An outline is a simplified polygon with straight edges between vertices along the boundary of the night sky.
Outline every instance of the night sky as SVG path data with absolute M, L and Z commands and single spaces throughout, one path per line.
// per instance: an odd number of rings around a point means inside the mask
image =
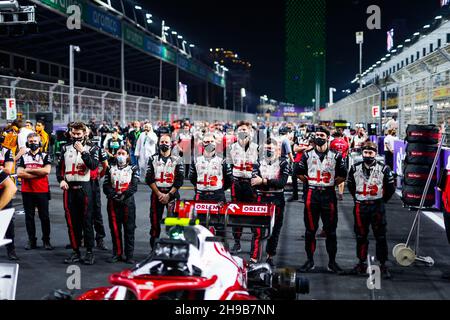
M 282 0 L 262 1 L 243 0 L 239 1 L 208 1 L 204 0 L 188 1 L 184 0 L 150 1 L 140 1 L 154 16 L 156 21 L 165 19 L 166 23 L 206 53 L 212 47 L 223 47 L 234 51 L 253 64 L 252 76 L 253 90 L 256 96 L 267 94 L 271 98 L 280 101 L 284 101 L 284 5 Z M 396 28 L 395 44 L 396 46 L 434 18 L 440 7 L 439 0 L 329 0 L 327 6 L 327 87 L 337 87 L 339 99 L 341 90 L 350 88 L 350 83 L 358 71 L 359 49 L 355 42 L 355 31 L 365 31 L 364 58 L 364 70 L 372 65 L 386 53 L 386 31 L 392 28 Z M 367 30 L 366 21 L 369 16 L 366 12 L 367 7 L 375 3 L 381 7 L 382 30 Z

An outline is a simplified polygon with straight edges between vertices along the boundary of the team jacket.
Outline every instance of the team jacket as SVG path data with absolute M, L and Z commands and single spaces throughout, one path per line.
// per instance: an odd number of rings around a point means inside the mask
M 125 201 L 131 198 L 137 191 L 139 180 L 139 170 L 137 166 L 132 166 L 128 165 L 125 167 L 121 168 L 117 165 L 113 165 L 106 170 L 104 183 L 103 184 L 103 190 L 108 199 L 112 199 L 115 195 L 121 195 L 121 201 Z
M 173 188 L 179 189 L 183 185 L 184 175 L 184 167 L 183 163 L 182 158 L 172 155 L 168 157 L 164 157 L 159 154 L 156 154 L 149 159 L 149 161 L 146 176 L 146 182 L 149 186 L 154 182 L 158 188 L 166 188 L 164 189 L 175 187 Z
M 89 182 L 91 178 L 90 170 L 95 170 L 99 164 L 99 154 L 97 146 L 89 144 L 84 145 L 82 154 L 74 148 L 74 143 L 70 143 L 63 146 L 61 150 L 61 155 L 56 167 L 56 176 L 59 183 L 64 180 L 67 182 Z
M 442 172 L 440 180 L 438 184 L 438 186 L 442 191 L 442 199 L 444 208 L 446 212 L 450 213 L 450 170 L 446 169 L 442 171 Z
M 14 161 L 11 150 L 7 148 L 3 147 L 2 148 L 0 152 L 0 168 L 3 169 L 5 165 L 6 162 L 14 162 Z
M 280 158 L 273 162 L 268 161 L 265 159 L 255 164 L 253 168 L 253 178 L 258 176 L 264 179 L 267 179 L 267 185 L 262 186 L 258 186 L 258 193 L 263 195 L 266 193 L 280 193 L 284 192 L 284 188 L 291 173 L 289 164 L 285 158 Z
M 377 163 L 369 168 L 366 167 L 363 162 L 359 162 L 351 167 L 348 178 L 348 188 L 351 194 L 356 201 L 371 201 L 383 199 L 386 203 L 392 197 L 395 191 L 394 177 L 389 167 L 380 162 Z
M 49 157 L 47 153 L 39 152 L 34 156 L 30 151 L 21 157 L 18 162 L 18 167 L 21 167 L 25 169 L 30 168 L 42 168 L 46 166 L 51 164 Z M 49 183 L 48 176 L 38 177 L 40 178 L 28 179 L 22 179 L 22 192 L 39 193 L 47 193 L 50 191 L 49 187 Z
M 197 191 L 206 192 L 210 191 L 225 190 L 229 188 L 231 184 L 232 175 L 231 168 L 221 157 L 214 155 L 211 159 L 204 156 L 201 156 L 197 158 L 193 165 L 190 166 L 189 177 L 191 183 L 195 186 Z
M 342 156 L 334 151 L 328 150 L 324 153 L 319 153 L 314 149 L 304 153 L 302 158 L 298 166 L 297 173 L 296 175 L 300 175 L 307 176 L 309 186 L 318 187 L 333 187 L 335 184 L 335 179 L 338 177 L 347 178 L 347 172 L 344 161 L 342 160 Z
M 237 142 L 232 144 L 229 151 L 227 153 L 227 162 L 232 168 L 232 174 L 234 178 L 252 179 L 253 165 L 257 163 L 259 151 L 259 146 L 251 141 L 247 146 L 243 147 Z

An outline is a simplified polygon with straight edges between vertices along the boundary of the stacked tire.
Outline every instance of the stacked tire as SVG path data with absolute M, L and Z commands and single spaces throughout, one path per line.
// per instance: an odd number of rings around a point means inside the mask
M 408 125 L 406 136 L 407 146 L 404 167 L 404 183 L 402 191 L 402 200 L 406 206 L 419 207 L 432 166 L 438 150 L 438 144 L 440 140 L 440 135 L 438 127 L 434 125 Z M 425 200 L 424 207 L 432 207 L 435 203 L 435 189 L 437 182 L 437 174 L 435 169 Z

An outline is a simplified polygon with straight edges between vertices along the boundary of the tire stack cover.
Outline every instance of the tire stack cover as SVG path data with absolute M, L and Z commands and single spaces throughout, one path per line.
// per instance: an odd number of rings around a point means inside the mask
M 435 125 L 408 125 L 406 133 L 406 141 L 409 143 L 419 143 L 429 145 L 435 145 L 439 143 L 441 136 L 439 132 L 439 128 Z
M 406 156 L 405 160 L 407 165 L 426 165 L 430 170 L 436 155 L 438 147 L 434 145 L 428 145 L 420 143 L 408 143 L 406 150 Z
M 416 207 L 420 206 L 421 199 L 424 191 L 424 186 L 414 186 L 404 185 L 402 192 L 402 199 L 405 205 L 409 206 Z M 435 203 L 435 193 L 434 189 L 430 188 L 426 196 L 426 201 L 425 199 L 424 207 L 432 207 Z
M 430 173 L 432 165 L 436 156 L 438 148 L 437 144 L 439 143 L 441 136 L 439 132 L 439 128 L 435 125 L 408 125 L 406 132 L 406 140 L 407 144 L 405 161 L 404 166 L 404 176 L 402 192 L 402 200 L 406 206 L 419 207 L 423 195 L 428 177 Z M 437 181 L 437 175 L 435 171 L 425 200 L 424 207 L 432 207 L 435 203 L 435 188 Z
M 418 186 L 424 188 L 430 172 L 430 167 L 426 165 L 418 165 L 410 164 L 405 167 L 404 172 L 404 184 L 410 186 Z M 434 188 L 437 183 L 437 175 L 435 170 L 431 183 L 430 188 Z

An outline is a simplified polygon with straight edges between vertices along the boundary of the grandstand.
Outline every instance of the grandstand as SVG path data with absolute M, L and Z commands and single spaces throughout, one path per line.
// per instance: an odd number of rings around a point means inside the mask
M 372 106 L 382 106 L 382 122 L 386 123 L 388 117 L 398 115 L 400 137 L 404 137 L 407 124 L 425 124 L 432 123 L 450 126 L 450 14 L 444 10 L 441 15 L 434 18 L 432 22 L 393 49 L 363 73 L 364 88 L 350 95 L 321 111 L 320 118 L 326 120 L 345 119 L 354 125 L 359 122 L 370 123 L 380 123 L 380 119 L 372 117 Z M 359 80 L 355 78 L 354 83 Z
M 208 61 L 200 61 L 185 46 L 160 36 L 166 34 L 163 25 L 145 22 L 145 12 L 137 3 L 130 0 L 93 1 L 87 0 L 59 1 L 51 0 L 22 0 L 21 5 L 35 5 L 38 32 L 17 37 L 0 36 L 0 88 L 1 98 L 16 98 L 19 111 L 32 118 L 36 112 L 50 111 L 55 114 L 55 123 L 67 121 L 69 97 L 69 45 L 78 45 L 82 52 L 75 54 L 75 112 L 78 120 L 86 120 L 94 116 L 98 119 L 117 120 L 172 118 L 196 115 L 200 117 L 220 119 L 251 118 L 251 116 L 235 114 L 222 109 L 224 97 L 223 90 L 225 83 L 224 75 L 208 65 Z M 66 24 L 68 15 L 65 10 L 72 4 L 78 5 L 82 11 L 82 22 L 80 30 L 69 30 Z M 121 80 L 121 63 L 122 53 L 124 58 L 126 119 L 120 119 L 120 107 L 122 99 Z M 187 107 L 178 103 L 178 82 L 188 85 L 188 103 Z

